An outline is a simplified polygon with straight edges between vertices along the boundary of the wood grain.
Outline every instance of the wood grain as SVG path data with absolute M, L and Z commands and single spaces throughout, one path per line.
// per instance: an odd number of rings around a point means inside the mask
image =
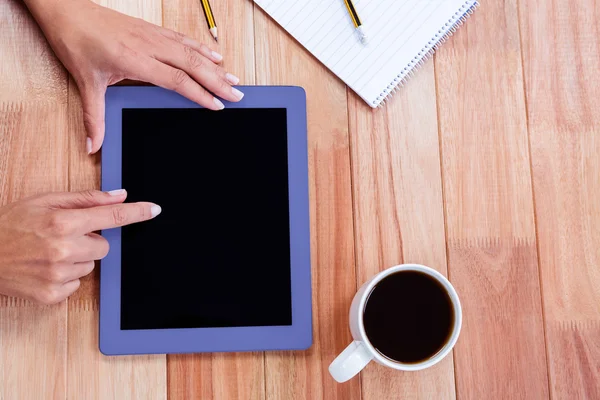
M 265 14 L 257 7 L 255 14 L 256 71 L 257 79 L 256 83 L 274 85 L 281 84 L 303 86 L 307 94 L 311 237 L 313 296 L 314 343 L 310 350 L 301 352 L 267 353 L 266 358 L 266 387 L 268 399 L 338 399 L 351 400 L 360 398 L 359 381 L 355 380 L 339 385 L 329 376 L 328 367 L 331 362 L 350 342 L 348 323 L 348 311 L 352 297 L 356 290 L 352 213 L 351 179 L 345 86 L 306 52 Z
M 67 103 L 67 75 L 48 48 L 44 38 L 23 4 L 12 0 L 0 2 L 0 102 L 0 206 L 34 194 L 67 189 L 67 139 L 66 135 Z M 40 307 L 22 300 L 0 296 L 0 399 L 39 399 L 41 392 L 52 398 L 64 398 L 66 389 L 66 303 L 50 307 Z
M 455 350 L 457 397 L 473 399 L 488 398 L 548 398 L 548 390 L 543 321 L 542 317 L 529 156 L 516 0 L 485 3 L 457 33 L 438 51 L 436 59 L 436 73 L 442 157 L 442 169 L 447 230 L 449 275 L 463 301 L 464 325 Z
M 597 73 L 600 62 L 600 32 L 597 21 L 600 16 L 600 2 L 589 0 L 578 2 L 575 8 L 554 0 L 541 3 L 521 1 L 521 35 L 530 139 L 540 262 L 546 325 L 551 394 L 554 399 L 585 399 L 600 398 L 600 248 L 600 204 L 597 197 L 600 192 L 600 139 L 600 84 Z
M 50 307 L 40 307 L 19 299 L 0 297 L 0 399 L 19 399 L 30 400 L 39 399 L 42 394 L 48 398 L 56 399 L 65 398 L 66 380 L 66 370 L 65 366 L 66 352 L 66 306 L 64 302 L 58 305 Z
M 66 87 L 67 73 L 53 53 L 41 31 L 23 3 L 16 0 L 5 0 L 0 3 L 0 79 L 2 89 L 0 93 L 0 102 L 27 102 L 40 101 L 44 102 L 66 104 L 67 86 Z
M 354 211 L 358 280 L 358 286 L 380 271 L 398 264 L 415 263 L 427 265 L 446 274 L 446 252 L 435 89 L 433 62 L 428 62 L 393 98 L 384 108 L 373 111 L 356 95 L 350 94 L 349 112 L 352 164 Z M 362 373 L 362 399 L 422 398 L 455 399 L 453 360 L 451 355 L 433 368 L 415 373 L 398 372 L 371 362 Z
M 106 399 L 167 399 L 167 389 L 166 358 L 164 355 L 115 357 L 108 357 L 100 354 L 98 344 L 98 331 L 99 275 L 97 270 L 82 280 L 81 288 L 68 300 L 68 381 L 67 398 Z M 70 141 L 69 152 L 69 189 L 73 191 L 100 188 L 100 153 L 89 157 L 85 151 L 86 134 L 83 124 L 81 102 L 76 84 L 70 78 L 69 83 L 69 106 L 68 133 Z M 124 2 L 113 0 L 105 0 L 98 3 L 134 17 L 138 17 L 159 25 L 162 23 L 162 9 L 160 0 L 140 0 Z
M 70 300 L 54 307 L 39 307 L 21 300 L 0 296 L 0 399 L 327 399 L 466 398 L 600 399 L 600 201 L 600 82 L 597 75 L 600 62 L 600 2 L 581 0 L 574 9 L 569 2 L 518 0 L 484 2 L 479 10 L 385 108 L 373 111 L 249 0 L 211 2 L 219 28 L 219 44 L 214 44 L 197 0 L 98 0 L 101 4 L 184 33 L 224 54 L 224 67 L 247 84 L 293 84 L 305 87 L 308 101 L 312 260 L 315 341 L 312 349 L 302 352 L 106 357 L 98 351 L 98 274 L 90 275 Z M 38 192 L 100 188 L 99 156 L 87 157 L 79 94 L 20 0 L 0 0 L 0 206 Z M 464 314 L 463 329 L 453 356 L 429 370 L 408 374 L 369 365 L 360 377 L 339 385 L 328 375 L 327 366 L 350 341 L 347 310 L 358 285 L 380 270 L 404 262 L 422 263 L 447 273 L 460 295 Z
M 263 399 L 265 395 L 264 379 L 264 354 L 258 353 L 178 355 L 168 356 L 168 391 L 170 399 L 188 399 L 192 398 L 213 399 Z M 211 2 L 219 33 L 219 42 L 215 43 L 208 30 L 205 17 L 199 2 L 192 2 L 185 0 L 165 0 L 163 18 L 165 27 L 182 33 L 207 45 L 224 56 L 222 64 L 227 71 L 239 77 L 241 85 L 252 85 L 255 79 L 254 64 L 253 4 L 245 0 L 232 0 L 228 2 Z

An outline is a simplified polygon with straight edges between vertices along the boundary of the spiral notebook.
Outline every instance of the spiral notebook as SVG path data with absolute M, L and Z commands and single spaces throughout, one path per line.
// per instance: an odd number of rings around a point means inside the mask
M 362 21 L 368 40 L 367 44 L 362 43 L 351 20 L 343 0 L 255 0 L 256 4 L 269 15 L 320 61 L 372 107 L 377 107 L 383 104 L 443 42 L 462 24 L 478 5 L 477 0 L 354 0 L 354 5 Z

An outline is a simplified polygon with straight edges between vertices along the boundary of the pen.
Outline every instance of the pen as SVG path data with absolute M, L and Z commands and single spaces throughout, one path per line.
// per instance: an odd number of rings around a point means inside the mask
M 200 0 L 207 22 L 209 29 L 210 32 L 214 39 L 218 42 L 217 37 L 217 28 L 212 11 L 211 7 L 208 1 L 209 0 Z
M 344 0 L 347 9 L 349 13 L 355 27 L 360 36 L 360 38 L 363 44 L 367 42 L 367 38 L 364 31 L 362 27 L 362 23 L 354 6 L 352 2 L 352 0 Z

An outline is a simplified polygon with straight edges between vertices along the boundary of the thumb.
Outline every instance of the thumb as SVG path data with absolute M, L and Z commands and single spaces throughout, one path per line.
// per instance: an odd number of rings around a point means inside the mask
M 106 86 L 84 85 L 81 92 L 84 125 L 88 136 L 86 142 L 86 150 L 88 154 L 96 153 L 102 145 L 105 133 L 105 100 Z
M 115 190 L 106 192 L 95 190 L 90 190 L 75 192 L 57 192 L 44 194 L 33 199 L 34 202 L 51 209 L 78 209 L 117 204 L 125 201 L 127 194 L 124 189 Z

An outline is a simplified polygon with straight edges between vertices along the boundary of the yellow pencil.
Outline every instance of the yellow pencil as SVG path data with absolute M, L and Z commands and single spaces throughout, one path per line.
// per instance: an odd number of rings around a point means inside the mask
M 358 14 L 351 0 L 344 0 L 347 9 L 349 13 L 355 27 L 360 36 L 361 41 L 366 44 L 367 39 L 366 35 L 362 27 L 362 23 Z
M 217 28 L 212 11 L 211 7 L 208 1 L 209 0 L 200 0 L 207 22 L 209 29 L 210 32 L 214 39 L 218 42 L 217 37 Z

